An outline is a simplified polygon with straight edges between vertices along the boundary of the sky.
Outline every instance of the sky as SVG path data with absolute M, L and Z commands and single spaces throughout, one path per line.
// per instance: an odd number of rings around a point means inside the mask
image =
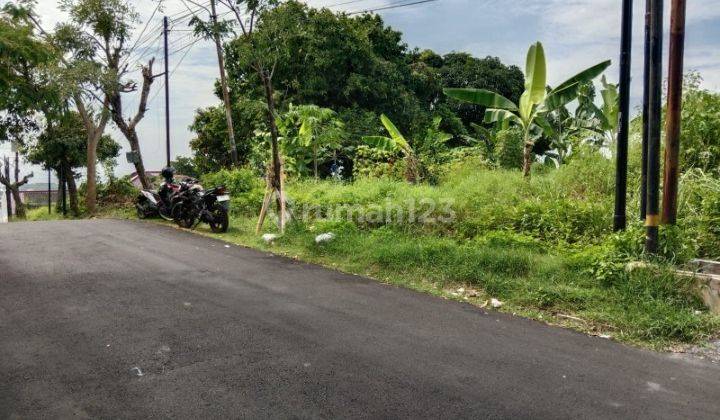
M 618 72 L 621 0 L 439 0 L 432 2 L 376 12 L 391 26 L 404 34 L 404 40 L 410 48 L 431 49 L 441 54 L 456 51 L 467 52 L 479 57 L 497 56 L 505 63 L 523 67 L 528 46 L 537 40 L 544 43 L 548 64 L 548 81 L 551 85 L 560 82 L 582 69 L 607 59 L 613 59 L 613 66 L 607 70 L 607 78 L 616 83 Z M 218 104 L 219 100 L 213 95 L 214 83 L 218 76 L 217 58 L 212 42 L 201 41 L 188 48 L 191 39 L 186 26 L 178 24 L 170 34 L 170 80 L 171 156 L 190 155 L 189 143 L 193 135 L 188 129 L 196 109 Z M 720 0 L 694 0 L 688 2 L 687 17 L 685 70 L 698 70 L 704 79 L 704 88 L 720 92 Z M 150 170 L 159 170 L 165 162 L 164 97 L 162 80 L 158 78 L 152 87 L 146 118 L 138 126 L 145 166 Z M 153 0 L 134 0 L 142 21 L 137 27 L 136 37 L 148 22 L 148 29 L 141 39 L 138 55 L 145 52 L 145 61 L 154 54 L 158 57 L 155 72 L 162 72 L 160 39 L 146 34 L 159 33 L 159 27 L 163 14 L 171 16 L 187 11 L 181 0 L 164 0 L 162 10 L 154 12 L 158 3 Z M 632 104 L 637 108 L 641 99 L 644 9 L 645 1 L 635 0 L 632 66 Z M 312 7 L 329 7 L 333 10 L 355 12 L 412 2 L 412 0 L 305 0 Z M 38 0 L 36 9 L 47 29 L 67 18 L 57 7 L 57 0 Z M 123 147 L 116 171 L 118 175 L 128 174 L 135 169 L 124 160 L 127 143 L 119 132 L 111 127 L 109 132 Z M 128 94 L 125 109 L 137 107 L 137 94 Z M 666 59 L 669 22 L 669 0 L 665 12 Z M 10 146 L 0 146 L 0 155 L 7 153 Z M 34 170 L 37 175 L 40 169 L 24 165 L 23 169 Z M 208 0 L 194 0 L 204 4 Z M 135 78 L 141 77 L 137 69 Z

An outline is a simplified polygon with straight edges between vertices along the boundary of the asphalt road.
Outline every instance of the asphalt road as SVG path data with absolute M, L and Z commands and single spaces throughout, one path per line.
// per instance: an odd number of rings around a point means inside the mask
M 669 418 L 720 419 L 720 368 L 716 365 L 631 348 L 613 342 L 410 291 L 243 248 L 156 224 L 110 220 L 0 224 L 0 418 L 360 418 Z

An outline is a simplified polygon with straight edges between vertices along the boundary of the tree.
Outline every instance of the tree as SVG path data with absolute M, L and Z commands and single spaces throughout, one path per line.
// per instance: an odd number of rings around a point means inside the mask
M 67 182 L 67 190 L 69 194 L 71 213 L 76 216 L 80 214 L 77 187 L 75 180 L 78 175 L 75 170 L 86 165 L 87 147 L 87 134 L 81 117 L 77 112 L 67 111 L 53 124 L 48 125 L 35 141 L 26 146 L 25 150 L 28 159 L 31 163 L 41 165 L 46 169 L 51 169 L 55 171 L 61 181 Z M 98 143 L 97 152 L 99 161 L 101 162 L 118 157 L 120 146 L 110 135 L 103 135 Z
M 0 10 L 0 142 L 9 140 L 22 145 L 26 136 L 39 129 L 37 113 L 54 109 L 58 103 L 59 93 L 49 82 L 45 67 L 51 66 L 57 59 L 51 46 L 37 36 L 34 26 L 28 18 L 33 10 L 23 4 L 7 3 Z
M 84 90 L 98 101 L 102 99 L 101 115 L 109 112 L 109 116 L 130 144 L 131 151 L 136 155 L 134 162 L 140 181 L 144 188 L 150 188 L 149 180 L 146 175 L 136 128 L 145 115 L 150 88 L 156 76 L 152 72 L 154 58 L 150 59 L 147 65 L 141 67 L 142 83 L 138 108 L 135 114 L 130 118 L 125 119 L 122 99 L 123 94 L 137 91 L 137 83 L 131 79 L 126 79 L 130 68 L 128 60 L 133 48 L 127 44 L 134 26 L 139 21 L 138 15 L 128 0 L 61 0 L 61 8 L 69 13 L 71 22 L 60 26 L 56 33 L 61 32 L 65 38 L 65 45 L 80 45 L 86 53 L 74 61 L 82 67 L 94 68 L 96 75 L 92 88 Z M 96 154 L 94 149 L 97 145 L 97 141 L 90 141 L 88 149 L 88 171 L 90 171 L 90 156 Z M 95 180 L 88 177 L 88 197 L 93 196 Z M 99 140 L 103 132 L 98 132 L 88 140 Z M 77 110 L 82 114 L 81 105 Z M 91 120 L 83 116 L 83 120 Z
M 20 187 L 26 184 L 33 175 L 32 173 L 29 174 L 20 179 L 16 182 L 13 182 L 2 173 L 2 169 L 0 166 L 0 184 L 4 185 L 11 193 L 15 204 L 15 216 L 21 219 L 25 219 L 26 217 L 25 207 L 20 195 Z M 9 167 L 9 161 L 5 158 L 4 164 Z
M 319 156 L 323 149 L 329 147 L 339 148 L 340 140 L 343 135 L 343 123 L 337 119 L 337 115 L 333 110 L 312 105 L 293 106 L 291 103 L 290 108 L 281 121 L 281 128 L 283 132 L 286 144 L 310 151 L 314 177 L 318 180 L 318 164 Z
M 199 172 L 204 173 L 216 172 L 232 166 L 231 155 L 226 152 L 231 146 L 228 139 L 228 129 L 224 106 L 216 106 L 197 110 L 189 129 L 195 133 L 195 137 L 190 141 L 190 147 L 193 152 L 193 161 Z M 247 163 L 251 150 L 251 146 L 255 138 L 255 132 L 267 126 L 266 108 L 263 101 L 239 98 L 233 102 L 233 119 L 237 124 L 234 132 L 236 145 L 241 164 Z
M 205 9 L 210 15 L 210 22 L 205 22 L 195 15 L 189 23 L 195 27 L 195 34 L 201 36 L 206 39 L 212 39 L 215 45 L 218 62 L 220 81 L 220 88 L 224 106 L 231 159 L 234 166 L 240 165 L 235 136 L 235 131 L 232 113 L 232 105 L 229 92 L 225 66 L 225 61 L 221 37 L 229 32 L 230 28 L 227 21 L 219 22 L 216 7 L 216 0 L 210 0 L 210 9 L 191 0 L 187 0 L 195 5 Z M 236 7 L 231 0 L 218 0 L 232 9 Z
M 271 13 L 280 3 L 276 0 L 239 0 L 224 3 L 234 14 L 242 33 L 235 41 L 235 50 L 241 62 L 254 71 L 254 81 L 261 86 L 267 108 L 266 113 L 270 137 L 271 159 L 267 179 L 267 188 L 256 231 L 261 229 L 270 202 L 275 198 L 279 219 L 279 228 L 283 233 L 288 216 L 286 209 L 287 202 L 283 186 L 283 172 L 280 154 L 274 79 L 277 70 L 283 66 L 294 52 L 291 45 L 292 41 L 290 29 L 297 23 L 286 19 L 275 19 Z
M 450 86 L 455 87 L 484 89 L 496 92 L 517 104 L 523 91 L 524 80 L 522 71 L 516 66 L 506 66 L 496 57 L 477 58 L 467 53 L 454 52 L 441 56 L 429 50 L 414 52 L 411 56 L 414 72 L 424 74 L 427 79 L 426 86 L 426 102 L 439 106 L 448 106 L 452 113 L 461 119 L 465 127 L 469 128 L 471 123 L 482 124 L 485 107 L 474 104 L 447 100 L 442 91 L 443 87 Z M 446 116 L 444 121 L 449 122 Z
M 487 107 L 484 122 L 493 123 L 507 121 L 520 126 L 523 130 L 524 143 L 523 162 L 523 173 L 526 178 L 530 176 L 530 172 L 532 161 L 532 153 L 535 141 L 531 134 L 531 130 L 536 127 L 540 128 L 548 126 L 543 118 L 545 114 L 565 105 L 577 98 L 577 92 L 581 83 L 591 80 L 598 76 L 612 63 L 608 60 L 586 69 L 562 83 L 557 88 L 548 90 L 546 80 L 546 65 L 544 49 L 541 43 L 537 42 L 530 47 L 527 55 L 525 77 L 525 90 L 517 105 L 500 94 L 483 89 L 457 88 L 446 88 L 445 93 L 452 98 Z

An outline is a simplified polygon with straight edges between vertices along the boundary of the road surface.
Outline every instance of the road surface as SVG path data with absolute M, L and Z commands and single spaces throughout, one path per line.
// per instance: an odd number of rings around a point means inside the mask
M 111 220 L 20 223 L 0 225 L 0 418 L 291 418 L 650 418 L 720 419 L 720 368 L 713 364 L 635 349 L 606 340 L 382 284 L 236 246 L 228 247 L 219 241 L 151 223 Z

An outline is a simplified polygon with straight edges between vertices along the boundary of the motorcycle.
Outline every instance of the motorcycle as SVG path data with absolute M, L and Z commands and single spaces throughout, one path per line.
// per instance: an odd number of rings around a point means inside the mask
M 171 200 L 174 194 L 180 189 L 179 185 L 167 182 L 162 184 L 158 191 L 148 190 L 142 190 L 136 200 L 135 205 L 137 212 L 138 218 L 143 219 L 151 217 L 159 216 L 165 220 L 172 221 L 173 219 L 171 212 Z
M 227 232 L 229 225 L 229 218 L 228 214 L 230 198 L 225 187 L 221 186 L 208 190 L 204 190 L 200 184 L 192 180 L 187 180 L 181 184 L 178 192 L 172 197 L 172 209 L 171 213 L 174 221 L 181 227 L 189 229 L 193 228 L 201 222 L 208 223 L 213 233 L 223 233 Z

